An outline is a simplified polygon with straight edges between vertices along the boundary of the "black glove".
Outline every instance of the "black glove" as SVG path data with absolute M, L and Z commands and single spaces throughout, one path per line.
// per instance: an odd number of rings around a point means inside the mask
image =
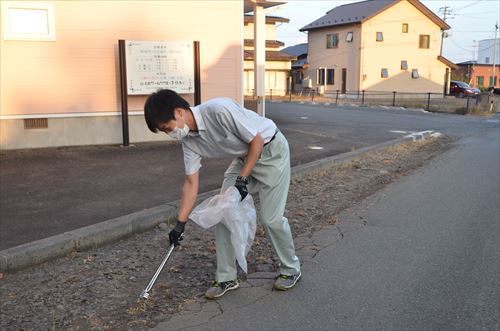
M 249 194 L 247 186 L 249 182 L 248 181 L 247 177 L 242 176 L 238 176 L 236 179 L 235 186 L 238 190 L 241 196 L 241 201 L 245 200 L 243 199 Z
M 180 245 L 179 241 L 183 239 L 182 235 L 184 231 L 185 226 L 185 222 L 182 222 L 178 220 L 175 227 L 170 231 L 169 236 L 169 240 L 171 245 L 178 246 Z

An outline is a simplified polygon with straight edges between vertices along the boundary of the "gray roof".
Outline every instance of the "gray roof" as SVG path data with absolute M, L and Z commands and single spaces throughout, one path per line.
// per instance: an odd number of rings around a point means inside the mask
M 308 53 L 308 44 L 306 43 L 301 43 L 303 44 L 299 44 L 287 47 L 281 50 L 281 52 L 295 56 L 299 57 L 297 56 L 303 55 Z
M 297 57 L 287 54 L 283 53 L 279 51 L 272 51 L 266 50 L 265 53 L 265 60 L 268 61 L 295 61 Z M 253 60 L 254 58 L 254 50 L 244 50 L 244 60 Z
M 360 22 L 366 18 L 371 16 L 398 0 L 368 0 L 365 1 L 348 4 L 336 7 L 329 11 L 322 17 L 303 27 L 298 31 L 305 31 L 314 29 L 340 25 L 356 23 Z
M 302 58 L 304 59 L 300 59 L 296 61 L 292 62 L 292 68 L 300 68 L 307 64 L 308 64 L 307 58 Z
M 321 28 L 362 22 L 374 16 L 401 0 L 368 0 L 365 1 L 348 4 L 336 7 L 329 11 L 324 16 L 300 29 L 299 31 L 306 31 Z M 418 0 L 407 0 L 443 30 L 452 28 L 428 8 Z

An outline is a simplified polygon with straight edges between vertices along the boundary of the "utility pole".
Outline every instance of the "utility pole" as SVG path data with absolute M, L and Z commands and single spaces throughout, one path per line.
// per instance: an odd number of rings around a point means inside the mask
M 479 45 L 478 47 L 478 42 L 477 40 L 473 40 L 472 51 L 472 60 L 475 61 L 477 60 L 476 53 L 476 49 L 478 49 Z
M 448 16 L 450 7 L 447 6 L 445 6 L 440 9 L 441 10 L 443 11 L 443 20 L 445 23 Z M 445 30 L 442 30 L 441 37 L 440 53 L 441 57 L 443 52 L 443 47 L 444 39 L 446 34 Z
M 498 21 L 495 26 L 495 36 L 493 48 L 493 65 L 492 82 L 492 86 L 495 87 L 496 85 L 496 57 L 497 39 L 497 34 L 499 26 L 498 25 Z

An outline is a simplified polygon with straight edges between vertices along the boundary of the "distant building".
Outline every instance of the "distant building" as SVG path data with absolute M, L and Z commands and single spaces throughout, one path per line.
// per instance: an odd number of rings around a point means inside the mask
M 288 91 L 290 70 L 292 61 L 296 60 L 296 57 L 280 51 L 280 48 L 284 46 L 284 43 L 276 40 L 276 23 L 288 23 L 289 19 L 280 17 L 266 16 L 265 22 L 266 24 L 266 51 L 265 57 L 266 61 L 265 68 L 265 84 L 266 94 L 281 95 L 285 95 Z M 254 39 L 253 41 L 254 32 L 253 15 L 245 15 L 244 20 L 244 89 L 246 97 L 254 94 Z
M 494 45 L 495 39 L 485 39 L 478 42 L 478 47 L 477 64 L 488 64 L 492 65 L 494 63 L 493 59 L 494 49 Z M 495 63 L 498 65 L 500 62 L 500 39 L 496 39 L 496 50 L 495 55 L 496 59 Z
M 319 92 L 331 93 L 339 89 L 342 93 L 361 90 L 378 91 L 422 92 L 446 93 L 449 87 L 450 69 L 457 66 L 440 55 L 441 32 L 451 27 L 418 0 L 369 0 L 335 7 L 323 16 L 300 29 L 308 32 L 308 53 L 307 60 L 309 64 L 305 79 L 310 79 L 313 87 L 317 88 Z
M 493 76 L 493 64 L 485 64 L 477 63 L 477 61 L 468 61 L 457 64 L 459 68 L 453 73 L 453 77 L 458 80 L 462 81 L 467 82 L 470 86 L 480 88 L 496 87 L 500 87 L 499 81 L 500 73 L 500 66 L 495 66 L 495 79 Z
M 308 43 L 302 43 L 282 49 L 282 52 L 296 57 L 298 59 L 292 62 L 292 74 L 291 72 L 292 86 L 293 90 L 296 91 L 303 89 L 302 81 L 304 76 L 304 71 L 307 70 L 308 64 L 307 59 L 308 47 Z

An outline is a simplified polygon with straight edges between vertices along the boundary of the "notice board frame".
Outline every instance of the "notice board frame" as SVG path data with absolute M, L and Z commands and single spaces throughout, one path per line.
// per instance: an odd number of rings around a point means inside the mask
M 122 122 L 123 144 L 126 147 L 130 145 L 129 132 L 128 107 L 128 93 L 126 63 L 126 40 L 118 40 L 119 60 L 120 84 L 121 102 Z M 201 77 L 200 70 L 201 72 L 200 59 L 200 41 L 193 41 L 194 63 L 194 100 L 195 106 L 201 104 Z

